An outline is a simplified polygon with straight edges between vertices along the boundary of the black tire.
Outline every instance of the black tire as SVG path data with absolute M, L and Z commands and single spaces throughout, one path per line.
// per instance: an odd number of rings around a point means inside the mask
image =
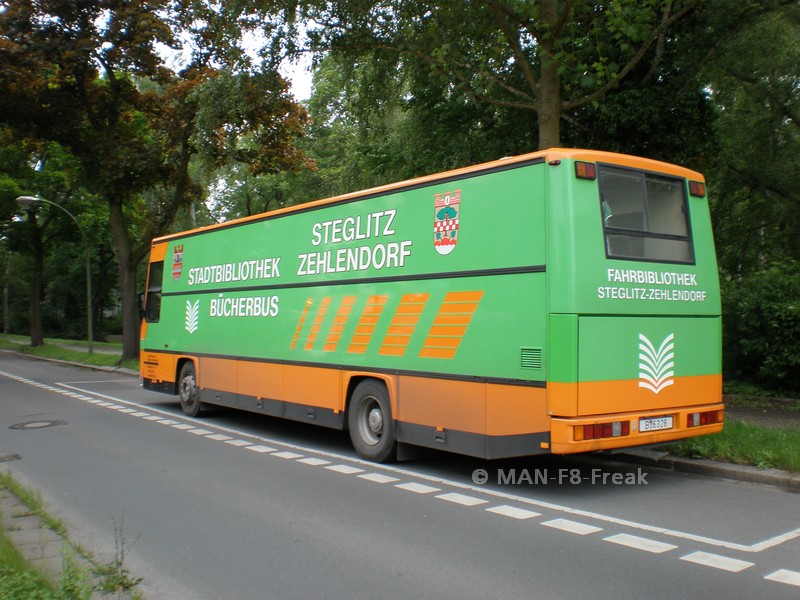
M 396 460 L 397 450 L 397 442 L 395 438 L 394 423 L 387 391 L 383 383 L 373 380 L 364 380 L 357 385 L 352 395 L 348 411 L 348 425 L 351 441 L 358 454 L 365 459 L 377 462 L 387 462 Z
M 199 390 L 197 389 L 195 369 L 192 362 L 188 361 L 181 367 L 178 383 L 178 393 L 182 410 L 188 417 L 195 417 L 199 416 L 203 408 L 202 404 L 199 397 Z

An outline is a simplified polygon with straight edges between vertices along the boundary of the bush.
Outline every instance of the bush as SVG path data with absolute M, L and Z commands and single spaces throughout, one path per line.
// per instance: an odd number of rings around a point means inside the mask
M 723 329 L 723 371 L 726 378 L 756 383 L 781 392 L 800 392 L 800 266 L 791 264 L 770 268 L 740 279 L 722 278 Z

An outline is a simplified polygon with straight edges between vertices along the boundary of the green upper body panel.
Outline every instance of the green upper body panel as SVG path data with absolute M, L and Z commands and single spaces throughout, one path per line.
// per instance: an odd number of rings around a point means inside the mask
M 686 178 L 647 171 L 598 163 L 598 178 L 578 179 L 571 156 L 551 161 L 541 153 L 527 160 L 492 163 L 485 167 L 411 182 L 334 201 L 316 203 L 156 240 L 153 245 L 166 244 L 159 319 L 150 321 L 141 348 L 176 352 L 529 382 L 627 378 L 631 367 L 611 359 L 618 346 L 637 353 L 638 337 L 630 350 L 628 337 L 642 333 L 655 343 L 679 328 L 684 339 L 719 329 L 671 322 L 649 333 L 648 318 L 717 318 L 721 307 L 707 199 L 689 195 Z M 719 350 L 694 353 L 692 373 L 718 373 Z M 615 316 L 606 324 L 595 321 L 581 333 L 579 316 Z M 599 352 L 607 354 L 601 366 L 586 363 Z M 648 208 L 636 213 L 640 195 Z M 669 260 L 652 260 L 662 252 Z M 611 164 L 615 155 L 600 155 Z M 151 280 L 150 293 L 160 286 Z

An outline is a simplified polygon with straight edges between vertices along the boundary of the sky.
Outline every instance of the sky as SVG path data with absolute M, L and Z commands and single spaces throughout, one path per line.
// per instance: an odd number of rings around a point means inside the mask
M 285 63 L 281 66 L 280 73 L 291 83 L 291 90 L 293 94 L 298 101 L 308 100 L 311 95 L 312 79 L 312 75 L 310 71 L 311 56 L 306 54 L 300 61 L 291 63 Z

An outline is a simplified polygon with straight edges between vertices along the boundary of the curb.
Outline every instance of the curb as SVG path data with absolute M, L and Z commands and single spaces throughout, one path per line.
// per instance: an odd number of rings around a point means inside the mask
M 655 467 L 669 471 L 694 474 L 786 488 L 792 490 L 800 491 L 800 474 L 790 472 L 777 469 L 760 469 L 752 466 L 721 462 L 705 459 L 695 459 L 675 456 L 666 452 L 656 450 L 640 449 L 614 455 L 617 460 Z

